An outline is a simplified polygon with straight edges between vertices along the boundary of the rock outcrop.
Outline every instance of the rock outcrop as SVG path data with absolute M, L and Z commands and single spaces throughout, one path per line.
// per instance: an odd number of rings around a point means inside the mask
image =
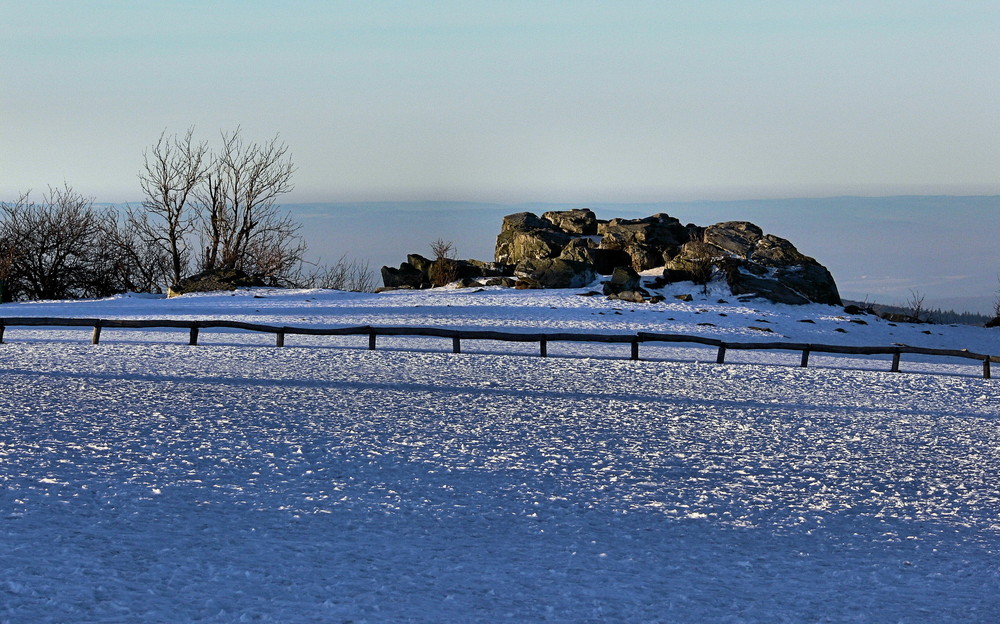
M 495 258 L 498 263 L 515 265 L 524 260 L 532 260 L 557 258 L 573 238 L 573 235 L 560 230 L 548 220 L 542 219 L 531 213 L 524 212 L 511 215 L 504 218 L 500 233 L 497 239 Z
M 674 278 L 689 276 L 707 263 L 721 272 L 734 295 L 756 295 L 778 303 L 803 304 L 812 302 L 840 305 L 841 301 L 834 279 L 828 270 L 812 258 L 800 253 L 788 240 L 764 233 L 758 226 L 748 222 L 722 222 L 703 229 L 700 241 L 683 245 L 678 254 L 666 263 L 665 268 Z
M 277 285 L 273 280 L 269 281 L 262 276 L 253 276 L 237 269 L 220 269 L 216 270 L 208 270 L 185 278 L 168 288 L 168 297 L 173 297 L 188 293 L 199 292 L 230 291 L 239 288 L 273 286 Z
M 682 245 L 691 239 L 689 228 L 683 225 L 675 218 L 665 214 L 657 214 L 643 219 L 613 219 L 599 228 L 599 232 L 602 236 L 599 246 L 600 249 L 621 251 L 628 255 L 633 269 L 637 271 L 643 271 L 664 266 L 665 262 L 675 255 Z
M 758 226 L 748 222 L 725 222 L 705 227 L 682 223 L 677 219 L 663 213 L 640 219 L 615 219 L 600 222 L 590 209 L 545 212 L 542 217 L 526 212 L 505 216 L 496 247 L 496 262 L 520 265 L 527 261 L 558 259 L 590 265 L 599 275 L 610 275 L 619 267 L 628 267 L 639 272 L 665 266 L 662 283 L 689 280 L 704 284 L 714 279 L 724 279 L 734 295 L 756 295 L 776 302 L 793 304 L 816 303 L 840 304 L 840 296 L 830 272 L 815 260 L 801 253 L 788 240 L 764 233 Z
M 664 266 L 662 276 L 653 281 L 656 288 L 671 282 L 690 281 L 704 285 L 714 281 L 724 281 L 734 295 L 756 296 L 786 304 L 822 303 L 840 305 L 840 297 L 831 273 L 814 259 L 799 252 L 790 241 L 763 232 L 757 225 L 742 221 L 723 222 L 705 227 L 682 223 L 677 219 L 663 213 L 640 219 L 599 220 L 591 209 L 545 212 L 541 217 L 527 211 L 504 216 L 495 251 L 495 262 L 447 260 L 432 261 L 419 255 L 410 255 L 398 269 L 382 267 L 382 275 L 386 288 L 422 288 L 446 282 L 508 284 L 514 277 L 518 288 L 570 288 L 586 286 L 596 280 L 598 275 L 613 276 L 604 286 L 606 296 L 647 301 L 653 298 L 642 288 L 639 273 Z

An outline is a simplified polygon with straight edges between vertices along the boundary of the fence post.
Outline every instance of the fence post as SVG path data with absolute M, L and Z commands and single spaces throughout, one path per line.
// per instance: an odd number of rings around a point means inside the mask
M 190 330 L 189 345 L 194 346 L 198 345 L 199 328 L 196 326 L 192 326 Z
M 540 357 L 545 358 L 547 357 L 547 341 L 544 337 L 540 341 Z M 2 339 L 2 330 L 0 330 L 0 339 Z
M 987 355 L 983 361 L 983 379 L 991 379 L 991 357 Z
M 891 370 L 890 372 L 900 372 L 900 354 L 899 350 L 895 350 L 893 354 Z
M 376 338 L 377 334 L 372 327 L 369 331 L 369 339 L 368 350 L 376 350 L 376 342 L 377 342 Z
M 280 331 L 276 333 L 276 347 L 285 347 L 285 331 Z
M 99 323 L 94 325 L 92 336 L 92 344 L 95 345 L 99 344 L 101 333 L 101 326 Z
M 639 360 L 639 341 L 636 339 L 631 342 L 631 360 Z
M 4 325 L 0 325 L 0 344 L 4 344 L 4 337 L 5 327 Z
M 726 355 L 726 348 L 725 344 L 721 344 L 719 348 L 717 356 L 717 364 L 724 364 Z
M 810 350 L 808 347 L 805 349 L 803 349 L 800 366 L 804 368 L 809 366 L 808 365 L 810 354 Z
M 461 346 L 460 339 L 458 336 L 454 336 L 452 342 L 452 347 L 453 353 L 457 354 L 461 353 Z

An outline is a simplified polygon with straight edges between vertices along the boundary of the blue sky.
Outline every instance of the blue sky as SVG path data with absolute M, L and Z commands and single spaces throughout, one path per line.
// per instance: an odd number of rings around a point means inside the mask
M 240 124 L 251 137 L 282 135 L 299 167 L 293 201 L 458 199 L 496 201 L 624 201 L 915 193 L 996 194 L 1000 162 L 1000 6 L 995 2 L 410 2 L 260 2 L 2 1 L 0 197 L 65 180 L 102 201 L 135 200 L 141 152 L 165 129 L 172 132 L 194 126 L 205 139 Z

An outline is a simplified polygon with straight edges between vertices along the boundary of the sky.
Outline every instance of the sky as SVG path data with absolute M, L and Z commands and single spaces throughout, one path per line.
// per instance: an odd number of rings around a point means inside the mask
M 264 141 L 276 135 L 287 144 L 298 171 L 286 203 L 410 201 L 616 203 L 912 195 L 1000 195 L 1000 5 L 994 1 L 738 2 L 732 1 L 504 2 L 264 2 L 0 1 L 0 201 L 65 182 L 101 203 L 141 200 L 137 177 L 143 153 L 160 136 L 194 128 L 198 137 L 217 144 L 220 132 L 240 127 L 247 138 Z M 787 218 L 821 229 L 813 213 L 790 210 Z
M 160 135 L 194 127 L 201 137 L 215 141 L 219 131 L 241 126 L 250 138 L 282 136 L 298 167 L 293 201 L 427 200 L 547 201 L 736 199 L 851 194 L 997 193 L 1000 152 L 1000 6 L 995 2 L 584 2 L 330 2 L 3 1 L 0 196 L 65 181 L 105 202 L 135 199 L 142 151 Z

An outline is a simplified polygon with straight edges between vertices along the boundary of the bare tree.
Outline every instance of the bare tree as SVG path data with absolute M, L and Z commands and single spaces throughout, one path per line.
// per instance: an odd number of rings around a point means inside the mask
M 236 269 L 252 274 L 262 274 L 278 279 L 292 275 L 301 263 L 306 247 L 297 233 L 301 226 L 279 212 L 275 203 L 278 196 L 293 190 L 291 179 L 295 169 L 288 154 L 288 148 L 275 137 L 266 143 L 247 143 L 243 139 L 238 127 L 234 132 L 222 133 L 222 149 L 213 157 L 213 162 L 198 190 L 198 198 L 204 208 L 200 216 L 200 233 L 204 242 L 200 266 L 201 270 Z
M 929 312 L 924 306 L 925 296 L 921 292 L 915 289 L 911 289 L 909 297 L 905 306 L 908 315 L 917 323 L 932 322 Z
M 102 224 L 113 218 L 110 212 L 100 212 L 93 207 L 93 200 L 77 193 L 68 184 L 61 187 L 51 187 L 40 205 L 32 202 L 26 192 L 15 204 L 2 203 L 0 236 L 6 267 L 5 281 L 12 299 L 58 299 L 75 297 L 106 296 L 112 288 L 101 261 L 104 245 Z
M 193 137 L 194 131 L 192 127 L 181 136 L 168 137 L 164 131 L 154 146 L 144 154 L 143 168 L 139 176 L 140 184 L 146 197 L 142 204 L 142 210 L 129 209 L 128 218 L 130 229 L 148 245 L 158 247 L 169 257 L 169 278 L 172 284 L 178 283 L 189 265 L 190 251 L 187 235 L 194 230 L 195 221 L 194 192 L 206 175 L 208 147 L 206 143 L 196 143 Z

